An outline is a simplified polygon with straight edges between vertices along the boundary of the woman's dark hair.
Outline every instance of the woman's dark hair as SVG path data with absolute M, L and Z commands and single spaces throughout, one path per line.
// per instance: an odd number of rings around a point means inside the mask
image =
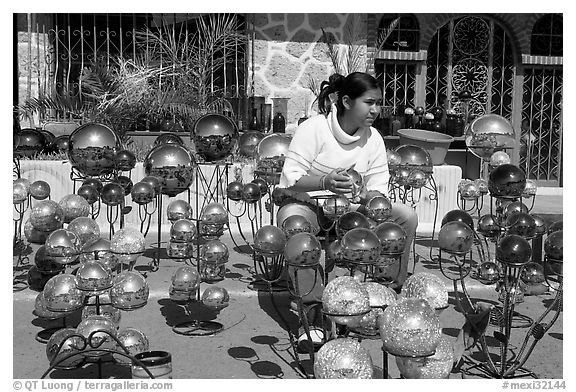
M 353 99 L 355 99 L 363 95 L 368 90 L 380 88 L 379 83 L 373 76 L 363 72 L 354 72 L 345 77 L 336 73 L 330 76 L 328 81 L 323 81 L 320 87 L 321 90 L 318 96 L 318 107 L 320 113 L 325 114 L 329 112 L 330 98 L 329 99 L 330 94 L 335 93 L 337 94 L 337 99 L 336 103 L 339 113 L 343 113 L 344 109 L 342 101 L 342 97 L 346 95 Z

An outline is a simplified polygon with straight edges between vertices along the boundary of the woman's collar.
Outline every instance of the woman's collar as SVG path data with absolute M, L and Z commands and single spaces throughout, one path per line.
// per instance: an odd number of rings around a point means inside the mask
M 356 142 L 363 136 L 365 132 L 365 128 L 360 128 L 354 135 L 350 135 L 343 130 L 340 125 L 338 121 L 337 114 L 337 109 L 336 104 L 332 104 L 330 112 L 328 115 L 328 125 L 332 133 L 337 141 L 342 144 L 350 144 Z

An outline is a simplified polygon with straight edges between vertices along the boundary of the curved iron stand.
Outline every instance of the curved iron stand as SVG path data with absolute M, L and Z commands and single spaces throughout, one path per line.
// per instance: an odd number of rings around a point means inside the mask
M 13 290 L 19 291 L 28 287 L 26 280 L 18 279 L 14 274 L 20 269 L 29 265 L 29 257 L 23 254 L 27 247 L 22 235 L 22 225 L 25 213 L 31 206 L 31 197 L 29 194 L 24 202 L 19 204 L 13 204 L 14 207 L 15 217 L 13 217 L 14 226 L 13 245 L 13 254 L 18 256 L 15 264 L 13 264 Z
M 247 238 L 242 227 L 241 218 L 246 216 L 250 222 L 250 226 L 252 237 L 253 238 L 257 230 L 263 226 L 262 205 L 260 200 L 253 203 L 248 203 L 245 201 L 235 201 L 235 206 L 241 208 L 235 208 L 231 206 L 230 199 L 226 198 L 226 207 L 228 214 L 235 218 L 236 223 L 236 227 L 244 244 L 239 245 L 239 241 L 235 238 L 229 223 L 229 231 L 231 239 L 236 247 L 240 250 L 242 245 L 249 247 L 249 253 L 254 252 L 250 242 Z
M 21 178 L 21 168 L 20 155 L 18 154 L 14 154 L 13 157 L 13 178 L 17 179 Z

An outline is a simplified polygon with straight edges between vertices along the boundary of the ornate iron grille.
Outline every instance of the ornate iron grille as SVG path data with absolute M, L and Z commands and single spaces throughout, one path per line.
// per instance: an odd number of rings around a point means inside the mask
M 394 112 L 405 106 L 414 106 L 415 93 L 416 63 L 409 63 L 387 62 L 383 60 L 376 60 L 375 65 L 375 69 L 378 79 L 382 81 L 383 91 L 383 106 L 393 107 Z

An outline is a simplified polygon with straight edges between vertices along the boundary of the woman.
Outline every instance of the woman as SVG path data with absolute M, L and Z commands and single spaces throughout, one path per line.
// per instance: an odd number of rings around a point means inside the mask
M 356 72 L 344 77 L 336 73 L 330 77 L 328 82 L 323 82 L 321 91 L 318 98 L 319 115 L 304 121 L 296 130 L 289 147 L 278 187 L 294 192 L 297 196 L 286 200 L 277 213 L 277 223 L 281 228 L 283 220 L 292 215 L 302 215 L 310 221 L 315 235 L 319 232 L 323 217 L 308 197 L 333 193 L 348 196 L 356 196 L 352 209 L 361 208 L 374 195 L 387 195 L 389 176 L 385 144 L 378 131 L 371 126 L 380 112 L 382 93 L 375 78 L 366 73 Z M 403 204 L 393 204 L 391 220 L 403 226 L 408 236 L 407 245 L 397 270 L 388 272 L 389 277 L 396 279 L 390 287 L 399 290 L 407 277 L 407 270 L 410 247 L 415 235 L 418 220 L 413 208 Z M 312 304 L 321 302 L 323 287 L 310 269 L 298 272 L 300 291 L 308 294 L 303 297 L 304 304 Z M 353 183 L 346 170 L 351 168 L 355 169 L 363 178 L 364 186 L 357 195 L 353 187 Z

